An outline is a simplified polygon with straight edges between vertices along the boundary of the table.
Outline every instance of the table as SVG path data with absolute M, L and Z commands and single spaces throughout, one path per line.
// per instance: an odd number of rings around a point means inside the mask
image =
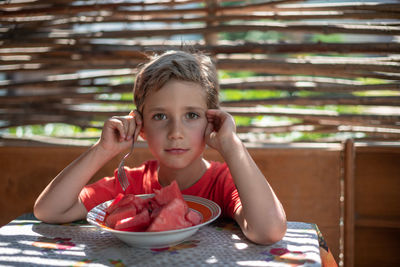
M 316 225 L 302 222 L 288 222 L 288 230 L 282 241 L 269 246 L 264 246 L 253 244 L 246 239 L 239 228 L 233 221 L 219 220 L 209 225 L 203 227 L 194 235 L 179 245 L 162 249 L 147 249 L 130 247 L 109 233 L 102 230 L 83 221 L 60 225 L 46 224 L 35 219 L 31 213 L 18 218 L 0 228 L 0 265 L 11 266 L 178 266 L 291 266 L 321 266 L 320 247 Z

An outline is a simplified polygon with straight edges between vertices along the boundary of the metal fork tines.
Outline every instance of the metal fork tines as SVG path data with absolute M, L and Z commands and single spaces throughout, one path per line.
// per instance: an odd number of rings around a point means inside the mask
M 128 188 L 130 184 L 126 175 L 125 169 L 124 167 L 126 158 L 131 154 L 134 148 L 134 139 L 132 142 L 132 145 L 129 153 L 126 154 L 121 161 L 118 167 L 118 180 L 124 192 L 127 188 Z

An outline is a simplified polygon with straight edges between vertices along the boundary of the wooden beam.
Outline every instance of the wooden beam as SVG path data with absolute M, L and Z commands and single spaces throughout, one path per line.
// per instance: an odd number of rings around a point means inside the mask
M 376 97 L 360 96 L 360 97 L 349 95 L 329 95 L 325 96 L 321 96 L 299 97 L 295 96 L 287 97 L 273 97 L 261 99 L 243 99 L 235 101 L 223 101 L 222 106 L 248 107 L 260 105 L 302 105 L 307 106 L 314 105 L 312 106 L 325 105 L 364 105 L 371 106 L 369 105 L 386 106 L 393 106 L 398 107 L 400 102 L 400 96 L 380 96 Z
M 350 139 L 345 141 L 344 148 L 344 210 L 344 266 L 349 267 L 354 266 L 354 252 L 355 254 L 354 246 L 355 224 L 355 180 L 355 149 L 353 140 Z

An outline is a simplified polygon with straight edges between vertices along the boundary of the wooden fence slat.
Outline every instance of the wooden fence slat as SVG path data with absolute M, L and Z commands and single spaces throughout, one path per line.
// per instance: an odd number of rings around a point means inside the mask
M 350 96 L 337 96 L 315 97 L 298 97 L 294 96 L 290 97 L 273 97 L 262 99 L 258 99 L 231 101 L 226 101 L 222 102 L 222 106 L 232 106 L 241 107 L 263 105 L 302 105 L 306 106 L 313 105 L 315 106 L 320 105 L 367 105 L 390 106 L 397 106 L 400 101 L 400 97 L 393 96 L 381 97 L 363 97 Z
M 395 53 L 400 51 L 400 43 L 394 43 L 375 42 L 367 43 L 290 43 L 274 44 L 263 42 L 254 42 L 224 41 L 215 46 L 201 44 L 197 42 L 189 44 L 194 48 L 203 51 L 209 51 L 216 54 L 242 54 L 246 53 L 255 54 L 273 54 L 288 53 L 292 54 L 301 53 L 324 53 L 347 54 L 380 54 Z M 43 54 L 47 57 L 51 57 L 62 51 L 65 55 L 79 54 L 86 54 L 89 56 L 100 54 L 113 55 L 110 53 L 115 53 L 115 55 L 121 54 L 130 58 L 139 58 L 144 59 L 144 53 L 149 53 L 150 50 L 154 53 L 159 53 L 163 51 L 176 49 L 180 47 L 181 43 L 177 42 L 167 42 L 156 44 L 153 42 L 145 42 L 135 45 L 120 45 L 90 44 L 81 45 L 77 44 L 65 47 L 51 43 L 26 43 L 3 45 L 0 49 L 0 55 L 30 55 L 30 56 Z
M 400 4 L 392 1 L 368 2 L 355 1 L 345 2 L 307 3 L 301 0 L 257 1 L 222 0 L 208 5 L 199 0 L 172 1 L 168 0 L 135 2 L 129 1 L 112 2 L 106 0 L 94 4 L 69 0 L 52 1 L 12 0 L 0 3 L 0 43 L 0 70 L 5 78 L 0 83 L 3 125 L 28 125 L 32 123 L 60 122 L 87 127 L 100 125 L 102 120 L 111 115 L 125 114 L 127 110 L 82 110 L 79 106 L 90 103 L 100 105 L 118 105 L 123 108 L 133 105 L 129 99 L 101 98 L 100 94 L 125 93 L 131 92 L 137 67 L 151 55 L 170 49 L 179 49 L 183 41 L 165 40 L 170 37 L 195 35 L 203 38 L 188 43 L 190 47 L 204 51 L 212 56 L 220 72 L 228 76 L 233 72 L 246 70 L 254 77 L 219 80 L 222 95 L 264 94 L 264 91 L 277 91 L 282 97 L 263 97 L 253 100 L 227 101 L 222 98 L 221 103 L 224 108 L 230 109 L 235 116 L 253 120 L 260 116 L 287 117 L 302 121 L 299 126 L 273 128 L 249 126 L 241 127 L 239 131 L 288 131 L 301 128 L 311 132 L 362 132 L 368 137 L 394 138 L 397 134 L 400 79 L 400 46 L 393 37 L 400 35 L 399 18 Z M 283 109 L 257 110 L 251 106 L 278 106 L 298 105 L 319 107 L 329 105 L 358 106 L 373 112 L 373 114 L 359 114 L 325 113 L 315 110 L 305 113 L 301 110 Z M 263 35 L 278 33 L 284 37 L 274 44 L 269 40 L 260 42 L 217 40 L 219 33 L 239 35 L 254 32 Z M 349 36 L 354 39 L 329 42 L 308 39 L 320 35 L 325 38 L 330 38 L 330 34 Z M 110 23 L 125 23 L 126 27 L 107 28 Z M 380 107 L 386 107 L 388 115 L 380 114 Z M 151 25 L 154 21 L 158 26 L 145 28 L 137 25 Z M 98 28 L 92 30 L 91 25 L 96 23 Z M 90 69 L 91 75 L 82 74 Z M 104 42 L 111 38 L 116 42 Z M 115 83 L 119 78 L 126 81 Z

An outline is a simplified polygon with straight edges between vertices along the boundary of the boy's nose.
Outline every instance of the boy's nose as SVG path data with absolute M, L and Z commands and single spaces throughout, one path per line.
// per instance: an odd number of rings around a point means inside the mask
M 177 119 L 172 119 L 169 124 L 169 127 L 168 138 L 173 139 L 179 139 L 183 137 L 183 128 L 182 122 L 181 122 Z

